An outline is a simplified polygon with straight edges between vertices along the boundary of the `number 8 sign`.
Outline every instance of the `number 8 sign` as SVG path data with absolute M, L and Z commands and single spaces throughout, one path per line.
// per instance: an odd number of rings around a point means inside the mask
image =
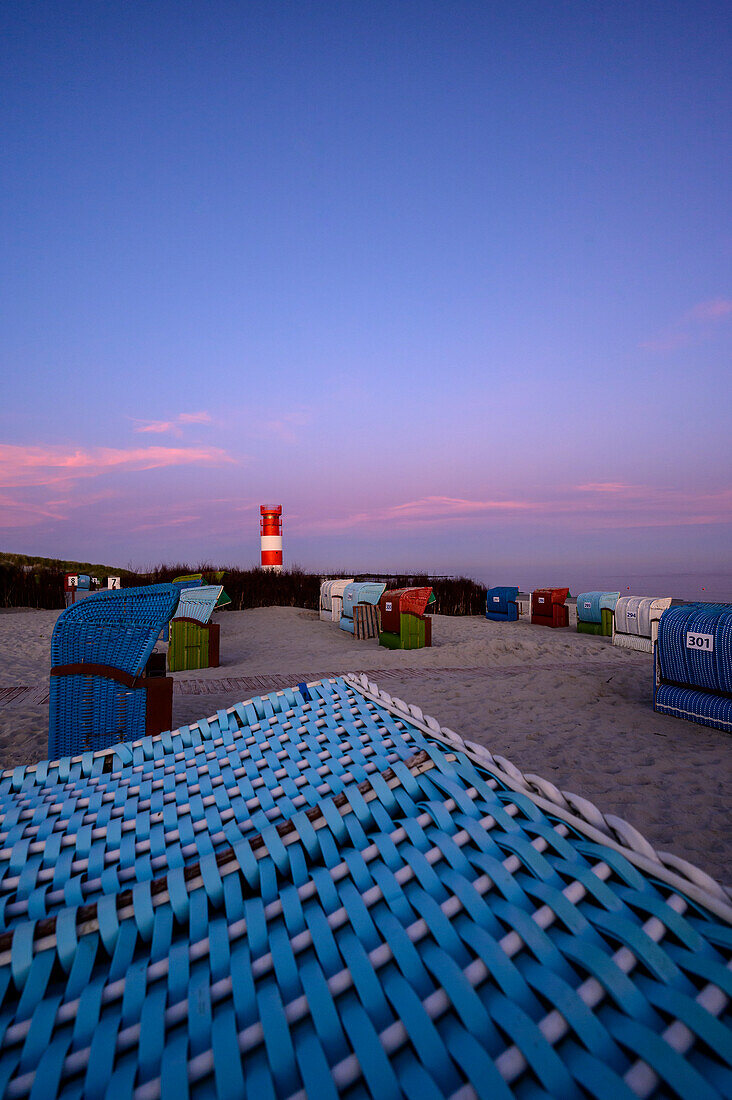
M 714 635 L 691 632 L 687 632 L 686 637 L 686 647 L 690 649 L 701 650 L 708 652 L 714 651 Z

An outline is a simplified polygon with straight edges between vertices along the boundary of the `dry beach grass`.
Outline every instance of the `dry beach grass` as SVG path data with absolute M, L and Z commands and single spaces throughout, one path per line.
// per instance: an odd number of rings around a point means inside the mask
M 241 700 L 241 687 L 224 681 L 247 678 L 270 690 L 282 682 L 365 670 L 390 693 L 416 704 L 443 724 L 511 759 L 523 772 L 532 772 L 595 802 L 602 811 L 624 817 L 656 845 L 696 864 L 724 883 L 731 880 L 732 844 L 728 789 L 732 766 L 732 742 L 726 733 L 654 713 L 651 708 L 651 656 L 614 648 L 605 639 L 517 623 L 500 625 L 478 617 L 435 616 L 433 649 L 405 652 L 384 650 L 373 641 L 360 643 L 331 624 L 320 622 L 316 612 L 292 607 L 271 607 L 221 613 L 221 666 L 215 669 L 175 674 L 174 725 L 190 722 Z M 6 768 L 44 758 L 47 750 L 48 704 L 40 701 L 48 684 L 51 634 L 59 611 L 18 610 L 0 615 L 0 689 L 24 685 L 38 690 L 20 693 L 0 708 L 0 765 Z

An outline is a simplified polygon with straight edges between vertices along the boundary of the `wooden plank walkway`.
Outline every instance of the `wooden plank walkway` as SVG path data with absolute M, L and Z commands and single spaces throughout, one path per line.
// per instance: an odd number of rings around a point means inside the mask
M 12 687 L 0 688 L 0 707 L 21 703 L 25 705 L 38 705 L 47 704 L 49 700 L 49 690 L 48 685 L 38 686 L 31 686 L 20 685 Z
M 174 680 L 174 694 L 189 696 L 227 695 L 235 702 L 288 687 L 347 674 L 343 672 L 295 671 L 296 672 L 264 673 L 248 676 L 205 678 L 188 678 Z M 459 667 L 443 666 L 408 667 L 384 669 L 362 669 L 371 681 L 388 686 L 389 681 L 408 679 L 420 679 L 429 683 L 433 676 L 451 673 L 460 678 L 500 678 L 548 672 L 567 672 L 566 663 L 553 662 L 539 665 L 526 663 L 509 666 Z M 0 707 L 19 705 L 47 705 L 49 701 L 49 687 L 45 684 L 41 686 L 16 685 L 0 689 Z M 617 661 L 598 660 L 589 665 L 575 666 L 575 671 L 621 671 Z

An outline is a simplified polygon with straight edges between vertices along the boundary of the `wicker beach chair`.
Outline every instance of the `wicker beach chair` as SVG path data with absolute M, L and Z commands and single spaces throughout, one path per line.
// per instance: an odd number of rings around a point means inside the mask
M 658 637 L 654 652 L 654 683 L 653 710 L 732 733 L 732 604 L 695 603 L 669 608 L 662 613 L 658 626 Z
M 612 638 L 614 615 L 616 606 L 620 596 L 620 592 L 590 591 L 577 596 L 577 621 L 576 626 L 577 632 L 603 636 Z
M 335 579 L 326 579 L 321 582 L 319 602 L 319 618 L 323 621 L 339 623 L 342 614 L 343 594 L 346 587 L 353 582 L 353 578 L 339 578 Z
M 386 585 L 381 583 L 373 582 L 354 582 L 345 585 L 342 595 L 342 612 L 339 624 L 340 628 L 356 636 L 355 609 L 358 605 L 369 605 L 377 607 Z M 369 625 L 364 629 L 370 630 L 373 622 L 372 612 L 363 612 L 359 614 L 360 621 Z M 375 637 L 378 632 L 378 614 L 376 624 L 376 634 L 366 633 L 367 637 Z
M 506 621 L 510 622 L 517 621 L 519 617 L 518 604 L 518 588 L 510 586 L 500 586 L 487 589 L 486 599 L 486 618 L 492 621 Z
M 172 584 L 180 593 L 191 588 L 198 588 L 204 585 L 204 578 L 200 572 L 195 574 L 182 575 L 173 579 Z M 160 639 L 167 644 L 170 640 L 170 625 L 167 621 L 162 628 Z
M 569 588 L 545 588 L 534 590 L 531 595 L 531 624 L 557 628 L 568 627 L 569 615 L 566 604 L 569 594 Z
M 183 590 L 181 594 L 177 610 L 169 625 L 168 667 L 171 672 L 219 666 L 220 654 L 220 625 L 210 620 L 215 609 L 220 606 L 224 592 L 222 584 Z M 225 597 L 226 603 L 231 601 Z
M 168 622 L 178 603 L 180 589 L 171 583 L 150 586 L 104 591 L 66 609 L 58 618 L 52 636 L 49 721 L 49 757 L 53 759 L 85 750 L 96 750 L 123 741 L 137 738 L 159 726 L 159 713 L 168 713 L 173 684 L 163 676 L 145 676 L 146 666 L 162 628 Z
M 673 605 L 680 605 L 684 602 L 667 597 L 621 596 L 617 602 L 613 619 L 613 645 L 644 652 L 652 653 L 657 635 L 658 623 L 664 611 Z
M 386 590 L 379 601 L 379 611 L 381 623 L 378 637 L 380 645 L 390 649 L 416 649 L 432 646 L 432 620 L 426 613 L 428 608 L 435 604 L 435 598 L 431 587 Z
M 0 974 L 4 1007 L 0 1035 L 0 1091 L 7 1097 L 406 1097 L 680 1097 L 692 1100 L 730 1095 L 731 908 L 728 893 L 700 870 L 658 853 L 629 826 L 469 742 L 358 677 L 347 677 L 253 699 L 174 732 L 0 775 Z
M 203 574 L 199 573 L 191 574 L 181 575 L 173 579 L 173 584 L 181 590 L 200 587 L 204 585 L 204 581 Z

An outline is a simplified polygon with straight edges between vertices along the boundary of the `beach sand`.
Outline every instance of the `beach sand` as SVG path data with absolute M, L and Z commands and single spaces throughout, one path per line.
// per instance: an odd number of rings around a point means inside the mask
M 433 649 L 390 652 L 373 641 L 359 642 L 307 609 L 272 607 L 221 614 L 221 663 L 218 668 L 175 674 L 173 723 L 176 727 L 287 683 L 361 670 L 392 695 L 419 706 L 440 723 L 506 757 L 524 772 L 538 774 L 561 788 L 594 801 L 601 811 L 625 818 L 658 848 L 689 860 L 725 884 L 732 880 L 732 838 L 729 785 L 732 774 L 732 741 L 729 734 L 652 712 L 652 656 L 613 647 L 607 639 L 518 623 L 494 623 L 482 617 L 433 617 Z M 0 689 L 26 687 L 0 705 L 0 766 L 7 768 L 36 761 L 47 756 L 48 710 L 47 697 L 51 636 L 58 612 L 19 609 L 0 616 Z M 257 677 L 257 685 L 245 693 L 220 681 Z

